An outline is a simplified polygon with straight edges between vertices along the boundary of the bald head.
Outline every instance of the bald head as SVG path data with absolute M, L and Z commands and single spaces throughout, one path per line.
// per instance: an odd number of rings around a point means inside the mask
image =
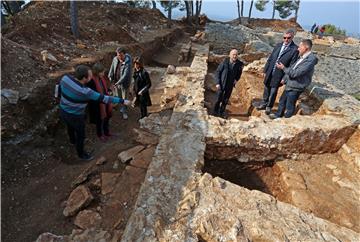
M 238 58 L 238 51 L 236 49 L 232 49 L 229 54 L 230 60 L 231 62 L 235 62 Z

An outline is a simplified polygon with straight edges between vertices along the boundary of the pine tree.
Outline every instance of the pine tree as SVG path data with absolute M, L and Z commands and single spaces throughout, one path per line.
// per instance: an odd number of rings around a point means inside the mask
M 70 14 L 71 26 L 71 30 L 76 39 L 80 38 L 79 37 L 78 20 L 78 15 L 77 2 L 75 0 L 71 0 L 70 3 Z
M 165 1 L 160 1 L 161 6 L 163 7 L 166 12 L 167 10 L 168 16 L 168 26 L 170 29 L 171 25 L 172 13 L 172 9 L 178 7 L 180 3 L 180 1 L 178 0 L 167 0 L 169 1 L 163 0 Z

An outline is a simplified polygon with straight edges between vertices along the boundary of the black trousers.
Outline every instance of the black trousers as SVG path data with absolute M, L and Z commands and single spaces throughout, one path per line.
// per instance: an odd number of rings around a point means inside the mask
M 147 116 L 148 115 L 147 106 L 146 102 L 140 102 L 139 106 L 140 105 L 141 118 L 143 118 Z
M 96 126 L 97 136 L 100 137 L 104 135 L 109 135 L 109 118 L 104 118 L 106 119 L 97 119 L 96 124 Z
M 287 91 L 285 90 L 282 95 L 279 102 L 278 109 L 278 110 L 275 115 L 279 117 L 283 116 L 283 114 L 285 118 L 289 118 L 294 115 L 295 111 L 295 106 L 298 99 L 302 91 L 298 91 L 290 90 Z
M 60 109 L 60 116 L 67 126 L 68 136 L 69 134 L 70 143 L 75 144 L 78 156 L 81 157 L 84 153 L 85 128 L 85 115 L 76 115 L 68 113 Z
M 263 100 L 263 105 L 264 105 L 271 108 L 273 107 L 275 102 L 278 90 L 278 87 L 272 87 L 268 85 L 264 85 Z
M 233 87 L 222 90 L 218 90 L 217 95 L 217 100 L 214 107 L 214 113 L 223 115 L 226 109 L 226 105 L 227 105 L 232 93 Z

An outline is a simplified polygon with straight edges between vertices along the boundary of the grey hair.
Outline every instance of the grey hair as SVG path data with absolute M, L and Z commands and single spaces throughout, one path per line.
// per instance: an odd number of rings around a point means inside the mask
M 290 28 L 291 29 L 287 29 L 284 33 L 285 34 L 292 34 L 290 35 L 295 36 L 295 30 Z

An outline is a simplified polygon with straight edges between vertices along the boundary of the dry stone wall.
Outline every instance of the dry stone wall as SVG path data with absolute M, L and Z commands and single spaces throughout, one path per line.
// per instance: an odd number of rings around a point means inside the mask
M 233 120 L 215 124 L 218 130 L 214 131 L 215 122 L 221 122 L 216 118 L 209 118 L 204 108 L 204 81 L 206 73 L 207 50 L 203 49 L 197 53 L 192 64 L 182 92 L 178 96 L 171 119 L 163 132 L 143 184 L 133 213 L 127 225 L 122 241 L 299 241 L 356 241 L 359 236 L 356 232 L 316 217 L 293 206 L 278 201 L 273 197 L 258 191 L 252 191 L 218 178 L 213 178 L 208 174 L 201 175 L 201 168 L 204 164 L 204 156 L 206 143 L 211 139 L 216 140 L 211 136 L 220 137 L 222 133 L 230 135 L 222 141 L 237 142 L 241 141 L 231 136 L 225 128 L 232 128 Z M 338 149 L 346 141 L 346 137 L 339 137 L 345 132 L 345 136 L 350 136 L 351 123 L 336 117 L 328 116 L 318 117 L 315 122 L 309 117 L 305 129 L 300 122 L 294 125 L 287 123 L 271 123 L 277 127 L 277 131 L 273 133 L 280 140 L 286 140 L 300 146 L 302 139 L 310 138 L 311 145 L 317 142 L 325 143 L 335 137 L 334 142 L 330 149 Z M 259 140 L 256 136 L 261 136 L 264 121 L 258 120 L 247 122 L 238 121 L 233 131 L 252 140 L 254 147 Z M 284 127 L 289 129 L 290 134 L 286 136 L 280 127 Z M 283 143 L 284 148 L 278 148 L 286 150 L 287 144 Z M 251 126 L 258 122 L 259 126 Z M 306 149 L 312 149 L 309 144 Z M 248 132 L 254 132 L 251 136 Z M 318 128 L 324 126 L 322 130 Z
M 309 116 L 303 116 L 297 115 L 289 119 L 285 119 L 271 120 L 263 118 L 253 117 L 247 122 L 240 121 L 235 119 L 225 120 L 214 117 L 209 118 L 208 131 L 206 140 L 207 146 L 206 156 L 210 159 L 237 159 L 243 162 L 272 160 L 278 157 L 290 157 L 295 154 L 306 153 L 311 154 L 335 152 L 345 143 L 354 132 L 356 127 L 347 121 L 340 117 L 327 115 Z

